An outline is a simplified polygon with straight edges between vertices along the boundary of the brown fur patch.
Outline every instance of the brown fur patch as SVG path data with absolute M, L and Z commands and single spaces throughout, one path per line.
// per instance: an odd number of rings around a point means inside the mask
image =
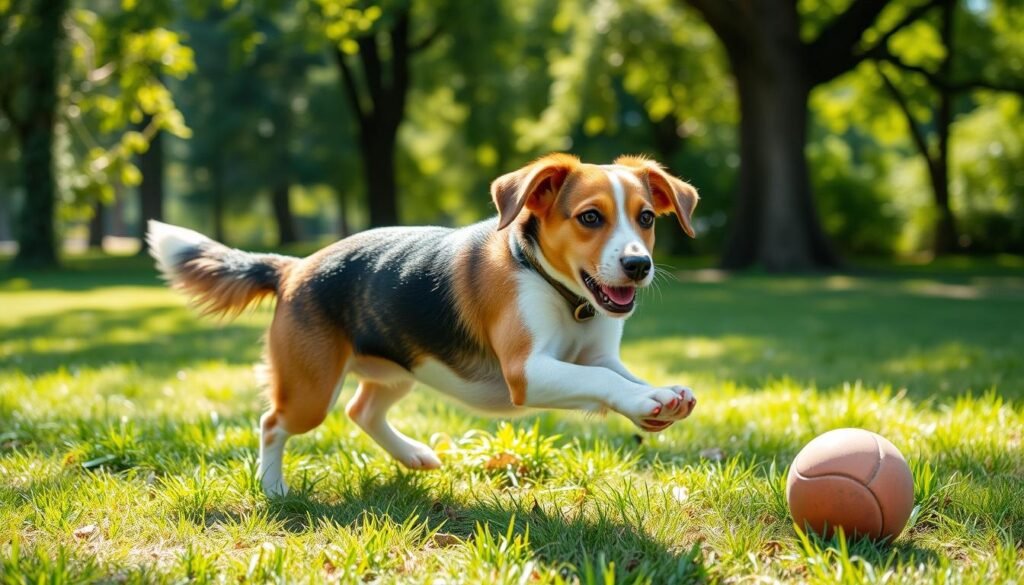
M 351 354 L 350 345 L 340 332 L 326 325 L 318 327 L 316 319 L 298 321 L 295 313 L 303 310 L 302 306 L 291 302 L 280 301 L 268 334 L 267 353 L 269 369 L 269 383 L 268 394 L 272 404 L 272 409 L 288 433 L 297 434 L 307 432 L 322 423 L 331 407 L 335 389 L 340 382 Z
M 529 335 L 523 324 L 515 293 L 517 286 L 515 278 L 519 268 L 509 253 L 506 232 L 494 232 L 476 254 L 461 254 L 455 269 L 455 283 L 456 301 L 469 333 L 483 345 L 491 350 L 501 364 L 502 374 L 509 388 L 512 404 L 521 405 L 525 399 L 525 362 L 532 346 Z
M 698 191 L 690 184 L 669 174 L 659 163 L 641 156 L 624 155 L 615 159 L 615 164 L 630 167 L 647 187 L 653 198 L 653 203 L 657 214 L 675 213 L 682 229 L 691 237 L 696 237 L 691 221 L 692 215 L 699 201 Z

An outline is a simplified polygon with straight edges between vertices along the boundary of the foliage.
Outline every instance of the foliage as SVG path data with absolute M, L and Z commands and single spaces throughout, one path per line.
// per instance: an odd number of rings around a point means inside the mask
M 660 246 L 678 253 L 720 253 L 737 186 L 739 114 L 735 87 L 722 46 L 697 11 L 680 1 L 599 2 L 520 0 L 454 2 L 340 0 L 126 1 L 73 2 L 64 23 L 70 34 L 62 63 L 60 120 L 55 131 L 62 225 L 73 234 L 93 201 L 118 202 L 116 224 L 134 224 L 133 187 L 141 178 L 134 160 L 157 130 L 183 137 L 166 151 L 170 218 L 214 233 L 220 224 L 232 241 L 270 243 L 274 232 L 268 194 L 282 184 L 291 188 L 292 204 L 309 238 L 332 237 L 367 225 L 367 184 L 360 163 L 359 125 L 334 56 L 336 48 L 353 67 L 366 105 L 366 79 L 359 75 L 360 40 L 375 34 L 382 59 L 397 13 L 410 10 L 415 52 L 405 114 L 399 126 L 395 169 L 402 220 L 411 223 L 466 224 L 493 212 L 487 188 L 492 179 L 552 149 L 568 149 L 591 161 L 607 161 L 624 152 L 647 153 L 699 187 L 703 197 L 695 219 L 700 237 L 692 242 L 665 228 Z M 935 216 L 926 173 L 909 137 L 906 121 L 881 82 L 875 63 L 865 63 L 811 94 L 810 172 L 825 227 L 843 251 L 855 254 L 911 253 L 926 249 Z M 956 101 L 951 153 L 953 206 L 969 252 L 1021 250 L 1023 178 L 1019 172 L 1019 98 L 972 90 Z M 1018 29 L 1023 13 L 1013 2 L 1000 1 L 959 4 L 957 27 L 959 53 L 952 77 L 1009 83 L 1021 77 L 1024 60 Z M 890 38 L 886 48 L 910 66 L 933 70 L 945 55 L 934 10 Z M 924 75 L 881 64 L 906 96 L 920 127 L 930 132 L 935 95 Z M 15 168 L 21 154 L 7 118 L 0 115 L 0 209 L 9 209 L 23 190 Z M 850 4 L 840 0 L 802 0 L 799 4 L 803 40 L 813 39 Z M 892 2 L 862 39 L 867 48 L 919 3 Z M 6 47 L 19 30 L 23 0 L 0 4 L 0 40 Z M 15 53 L 0 50 L 0 68 L 17 73 Z M 14 75 L 0 79 L 0 89 L 17 87 Z
M 153 134 L 162 130 L 187 138 L 189 131 L 168 89 L 162 81 L 162 77 L 183 78 L 193 69 L 192 51 L 183 45 L 179 33 L 166 28 L 172 17 L 172 2 L 166 1 L 117 3 L 109 1 L 72 4 L 64 22 L 70 38 L 59 95 L 61 99 L 63 150 L 71 156 L 60 163 L 60 185 L 65 195 L 72 197 L 71 202 L 89 202 L 97 198 L 110 202 L 114 195 L 114 185 L 135 186 L 142 180 L 139 170 L 131 161 L 133 156 L 145 151 Z M 16 73 L 5 77 L 7 82 L 0 93 L 13 92 L 12 100 L 16 105 L 20 88 L 17 71 L 22 58 L 15 51 L 0 51 L 0 68 Z M 0 7 L 0 19 L 8 23 L 3 38 L 16 39 L 22 18 L 19 14 L 20 2 L 9 2 Z M 139 127 L 145 118 L 151 120 L 147 126 Z

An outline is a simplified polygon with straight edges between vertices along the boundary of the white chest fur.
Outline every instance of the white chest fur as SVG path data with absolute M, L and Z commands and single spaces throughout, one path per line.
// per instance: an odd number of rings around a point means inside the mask
M 467 380 L 461 377 L 453 370 L 438 360 L 428 359 L 420 363 L 412 372 L 416 380 L 437 390 L 474 409 L 493 414 L 513 413 L 522 409 L 512 404 L 510 392 L 501 374 L 478 380 Z

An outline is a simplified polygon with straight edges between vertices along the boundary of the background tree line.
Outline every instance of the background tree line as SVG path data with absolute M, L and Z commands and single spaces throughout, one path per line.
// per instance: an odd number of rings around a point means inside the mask
M 169 216 L 236 244 L 276 245 L 333 238 L 367 227 L 400 223 L 462 224 L 492 213 L 486 185 L 496 176 L 550 150 L 570 150 L 588 160 L 607 161 L 624 152 L 646 152 L 701 188 L 703 196 L 694 243 L 668 236 L 673 251 L 718 254 L 726 267 L 789 270 L 838 265 L 848 255 L 977 252 L 1024 253 L 1024 5 L 1010 0 L 597 0 L 490 0 L 485 2 L 405 0 L 187 0 L 0 0 L 0 181 L 0 240 L 17 237 L 22 266 L 56 266 L 59 239 L 72 235 L 99 244 L 104 234 L 137 236 L 145 219 Z

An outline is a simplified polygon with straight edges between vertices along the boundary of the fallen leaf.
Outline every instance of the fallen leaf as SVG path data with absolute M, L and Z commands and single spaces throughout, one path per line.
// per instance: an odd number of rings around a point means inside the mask
M 446 533 L 435 533 L 431 541 L 436 548 L 446 548 L 458 545 L 462 542 L 460 539 L 454 535 Z
M 485 468 L 489 470 L 500 469 L 504 469 L 510 466 L 521 467 L 522 463 L 520 459 L 514 455 L 506 452 L 504 452 L 490 458 L 485 464 Z
M 85 539 L 89 538 L 96 533 L 97 529 L 97 525 L 90 524 L 78 528 L 73 531 L 73 535 L 77 538 L 81 539 Z

